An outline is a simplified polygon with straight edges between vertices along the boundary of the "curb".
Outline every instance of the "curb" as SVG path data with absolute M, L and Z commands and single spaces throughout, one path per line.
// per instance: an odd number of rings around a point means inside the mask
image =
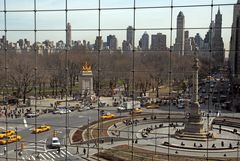
M 68 135 L 69 135 L 69 142 L 72 146 L 73 142 L 72 138 L 76 131 L 80 128 L 82 127 L 80 125 L 80 127 L 72 129 L 70 131 Z

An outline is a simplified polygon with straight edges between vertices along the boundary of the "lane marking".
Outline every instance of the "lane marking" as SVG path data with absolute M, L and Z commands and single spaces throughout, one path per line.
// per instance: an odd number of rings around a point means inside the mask
M 54 157 L 51 153 L 48 153 L 51 157 L 55 159 L 55 155 Z
M 53 151 L 52 152 L 57 158 L 61 158 L 62 157 L 58 155 L 60 154 L 58 154 Z
M 65 151 L 71 156 L 72 156 L 74 155 L 69 152 L 70 151 Z
M 60 156 L 63 157 L 65 156 L 65 154 L 61 149 Z
M 51 159 L 51 157 L 46 154 L 48 153 L 43 153 L 43 156 L 44 154 L 47 158 Z
M 23 122 L 25 127 L 27 128 L 28 126 L 26 119 L 24 117 Z
M 34 161 L 36 160 L 34 156 L 32 154 L 31 156 Z
M 44 160 L 48 160 L 43 156 L 45 155 L 39 154 L 39 156 L 43 158 Z

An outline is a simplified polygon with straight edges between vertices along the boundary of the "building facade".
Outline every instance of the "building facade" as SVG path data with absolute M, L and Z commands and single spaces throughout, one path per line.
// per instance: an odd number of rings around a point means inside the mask
M 141 38 L 139 42 L 139 46 L 141 49 L 141 50 L 145 51 L 149 50 L 149 36 L 146 31 L 145 33 L 144 31 L 144 33 Z
M 234 6 L 233 19 L 231 35 L 230 44 L 230 45 L 229 64 L 231 72 L 232 77 L 235 82 L 239 82 L 240 78 L 240 52 L 239 54 L 240 46 L 240 0 L 238 0 L 237 4 L 235 5 Z
M 215 59 L 216 63 L 220 65 L 223 65 L 225 56 L 224 45 L 222 37 L 222 14 L 220 12 L 220 8 L 219 8 L 217 13 L 215 17 L 215 21 L 212 36 L 212 43 L 211 47 L 212 53 L 212 58 Z
M 166 35 L 165 35 L 161 33 L 157 33 L 156 35 L 151 35 L 151 50 L 158 50 L 165 51 L 167 49 L 166 44 Z
M 176 37 L 174 47 L 174 52 L 179 55 L 184 55 L 184 36 L 185 20 L 185 16 L 184 16 L 182 11 L 180 11 L 177 17 L 177 22 Z
M 71 48 L 72 44 L 72 40 L 71 29 L 71 24 L 69 23 L 67 23 L 67 27 L 66 36 L 67 34 L 66 38 L 67 38 L 66 42 L 66 46 L 70 48 Z
M 134 46 L 133 45 L 134 31 L 132 26 L 128 26 L 127 31 L 127 42 L 132 45 L 130 46 Z

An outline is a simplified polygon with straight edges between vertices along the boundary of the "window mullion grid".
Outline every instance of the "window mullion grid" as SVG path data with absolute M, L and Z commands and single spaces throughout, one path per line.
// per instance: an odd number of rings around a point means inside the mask
M 104 121 L 100 119 L 100 105 L 99 107 L 100 98 L 99 93 L 100 95 L 100 76 L 101 72 L 100 65 L 100 53 L 101 55 L 100 47 L 98 47 L 97 60 L 97 98 L 98 102 L 97 100 L 98 106 L 97 104 L 98 124 L 98 132 L 97 137 L 98 135 L 97 148 L 98 158 L 99 160 L 100 152 L 100 130 L 102 130 L 100 126 L 100 121 Z M 100 38 L 101 32 L 101 0 L 98 0 L 98 35 Z
M 36 17 L 37 11 L 36 0 L 34 0 L 34 45 L 35 43 L 34 48 L 34 52 L 35 60 L 34 67 L 35 65 L 34 70 L 34 98 L 35 96 L 34 100 L 34 104 L 35 114 L 37 111 L 37 22 Z M 37 133 L 33 134 L 35 135 L 34 137 L 35 141 L 34 146 L 35 144 L 35 153 L 36 157 L 38 153 L 37 144 Z M 35 117 L 34 120 L 34 126 L 36 130 L 37 127 L 37 117 Z
M 132 48 L 132 93 L 131 91 L 132 95 L 132 107 L 134 107 L 135 95 L 135 40 L 136 18 L 136 0 L 133 0 L 133 21 L 132 19 L 133 23 L 133 31 L 130 31 L 133 33 L 132 38 L 133 36 L 132 46 L 133 50 Z M 131 112 L 131 122 L 132 120 L 131 129 L 131 143 L 132 141 L 131 146 L 131 160 L 134 161 L 134 114 L 135 113 Z
M 9 83 L 8 76 L 8 52 L 7 35 L 7 0 L 4 0 L 4 30 L 5 39 L 3 40 L 4 42 L 4 62 L 5 82 L 4 89 L 6 90 L 3 90 L 3 99 L 4 101 L 8 100 L 6 98 L 8 94 L 8 81 Z M 5 109 L 5 129 L 8 130 L 8 105 L 6 104 L 4 105 Z M 8 144 L 6 144 L 6 161 L 8 161 Z
M 168 81 L 169 91 L 168 96 L 169 94 L 169 100 L 170 102 L 172 87 L 172 49 L 170 49 L 169 56 L 169 64 Z M 171 27 L 170 28 L 170 47 L 172 46 L 173 42 L 172 43 L 173 39 L 173 32 L 172 34 L 173 30 L 173 7 L 174 9 L 173 2 L 175 0 L 171 0 L 171 8 L 170 12 L 171 16 L 170 23 Z M 169 101 L 168 109 L 168 123 L 170 126 L 171 121 L 171 104 Z M 172 160 L 170 158 L 170 146 L 168 146 L 167 150 L 168 150 L 167 154 L 168 158 L 168 161 Z M 171 137 L 170 132 L 170 127 L 169 125 L 168 127 L 168 142 L 170 145 L 170 135 Z
M 68 0 L 65 0 L 65 33 L 66 39 L 65 56 L 65 98 L 65 110 L 67 111 L 65 115 L 65 147 L 67 152 L 68 148 L 68 134 L 69 124 L 69 120 L 68 103 L 68 84 L 69 68 L 68 70 L 69 65 L 68 62 L 69 64 L 68 56 L 71 45 L 70 39 L 68 37 L 69 32 L 72 32 L 67 30 L 71 30 L 68 27 Z M 66 152 L 65 158 L 65 160 L 68 160 L 68 155 Z

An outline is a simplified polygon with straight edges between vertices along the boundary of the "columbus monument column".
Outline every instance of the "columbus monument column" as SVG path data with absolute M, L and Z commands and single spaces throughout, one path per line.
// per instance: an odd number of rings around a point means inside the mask
M 200 67 L 199 64 L 199 60 L 196 55 L 196 51 L 195 50 L 195 55 L 193 68 L 194 72 L 193 77 L 193 90 L 192 101 L 189 108 L 189 115 L 187 119 L 186 118 L 185 126 L 182 130 L 178 130 L 175 134 L 176 139 L 177 138 L 188 139 L 190 140 L 195 139 L 206 140 L 208 136 L 209 137 L 212 137 L 212 135 L 208 135 L 208 134 L 204 128 L 204 123 L 202 117 L 200 106 L 198 98 L 199 98 L 198 91 L 198 72 Z

